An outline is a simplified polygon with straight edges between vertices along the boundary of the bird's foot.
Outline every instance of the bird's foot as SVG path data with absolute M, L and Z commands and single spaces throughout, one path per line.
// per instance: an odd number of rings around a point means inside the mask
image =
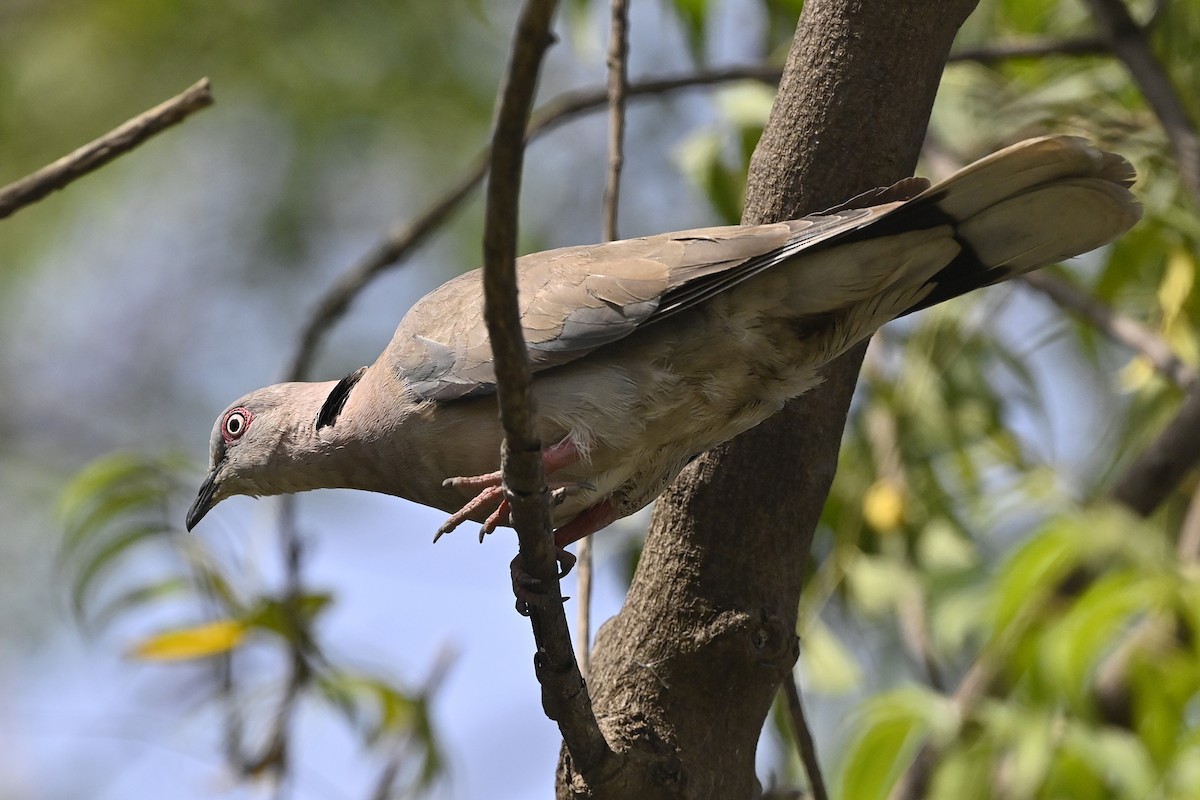
M 481 475 L 453 477 L 444 481 L 443 486 L 476 492 L 475 496 L 445 521 L 436 532 L 434 542 L 483 510 L 491 510 L 481 527 L 480 542 L 498 527 L 510 523 L 510 508 L 503 492 L 501 471 Z M 569 437 L 542 451 L 544 472 L 549 475 L 577 462 L 579 458 L 578 450 Z M 551 506 L 556 506 L 573 493 L 592 488 L 589 484 L 581 482 L 552 481 L 547 484 L 551 491 Z
M 474 498 L 447 519 L 438 529 L 433 539 L 435 543 L 445 534 L 450 532 L 469 519 L 475 512 L 492 504 L 494 508 L 481 526 L 479 537 L 480 542 L 498 527 L 510 523 L 511 509 L 501 486 L 489 486 L 484 489 Z M 559 505 L 572 494 L 593 488 L 591 484 L 581 482 L 563 483 L 552 482 L 549 486 L 551 507 Z
M 564 603 L 570 597 L 554 597 L 542 591 L 542 581 L 530 575 L 524 567 L 522 558 L 519 553 L 510 564 L 510 571 L 514 595 L 516 599 L 516 610 L 524 616 L 528 616 L 532 607 L 544 607 L 551 603 Z M 562 548 L 556 548 L 555 558 L 559 568 L 558 576 L 560 580 L 570 572 L 577 560 L 574 555 Z

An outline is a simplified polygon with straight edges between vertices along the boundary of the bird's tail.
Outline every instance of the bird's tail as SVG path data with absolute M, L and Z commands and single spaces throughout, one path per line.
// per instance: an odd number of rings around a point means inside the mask
M 901 313 L 908 314 L 987 285 L 994 284 L 1053 262 L 1091 251 L 1115 240 L 1141 218 L 1142 208 L 1129 189 L 1137 176 L 1131 164 L 1119 155 L 1099 150 L 1083 138 L 1068 136 L 1049 136 L 1021 142 L 975 162 L 944 181 L 925 190 L 870 228 L 871 235 L 880 235 L 887 228 L 903 231 L 950 222 L 962 252 L 931 278 L 932 290 Z
M 1063 259 L 1085 253 L 1115 240 L 1141 218 L 1141 207 L 1129 189 L 1136 175 L 1131 165 L 1120 156 L 1097 149 L 1083 138 L 1051 136 L 1021 142 L 974 163 L 940 183 L 925 189 L 911 179 L 847 202 L 839 210 L 867 207 L 879 214 L 864 224 L 829 240 L 829 247 L 809 252 L 805 269 L 792 276 L 799 289 L 785 296 L 798 334 L 823 361 L 838 355 L 891 320 Z M 881 193 L 892 199 L 888 208 L 874 204 Z

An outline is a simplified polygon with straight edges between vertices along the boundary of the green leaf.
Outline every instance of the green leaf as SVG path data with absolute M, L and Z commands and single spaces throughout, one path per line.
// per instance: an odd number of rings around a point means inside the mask
M 884 614 L 894 609 L 900 601 L 917 589 L 914 574 L 899 560 L 883 556 L 872 556 L 862 555 L 849 564 L 846 573 L 847 582 L 856 600 L 868 614 Z
M 1067 528 L 1060 526 L 1048 528 L 1028 540 L 1009 560 L 998 577 L 996 584 L 995 629 L 1002 633 L 1015 623 L 1023 622 L 1066 575 L 1080 563 L 1080 544 Z
M 1062 748 L 1065 753 L 1075 756 L 1090 769 L 1093 774 L 1113 791 L 1112 796 L 1131 798 L 1152 798 L 1157 782 L 1157 775 L 1145 749 L 1137 738 L 1127 732 L 1111 728 L 1100 729 L 1078 724 L 1070 724 Z
M 1150 612 L 1162 610 L 1170 588 L 1169 583 L 1156 576 L 1140 574 L 1132 570 L 1123 570 L 1100 577 L 1075 601 L 1062 617 L 1048 628 L 1042 640 L 1041 658 L 1047 672 L 1060 691 L 1077 703 L 1084 702 L 1092 682 L 1092 675 L 1104 656 L 1118 643 L 1121 634 L 1129 629 L 1134 620 Z
M 671 5 L 683 26 L 690 52 L 694 60 L 698 63 L 705 63 L 706 20 L 708 9 L 708 0 L 672 0 Z
M 918 543 L 918 559 L 922 566 L 932 572 L 959 572 L 974 567 L 979 559 L 974 543 L 962 537 L 956 529 L 944 521 L 940 520 L 929 523 L 923 531 Z
M 946 698 L 917 688 L 909 688 L 894 691 L 878 696 L 867 703 L 855 725 L 856 733 L 841 771 L 839 796 L 848 800 L 884 800 L 901 772 L 910 762 L 927 735 L 944 738 L 956 728 L 954 712 Z
M 82 543 L 103 533 L 108 526 L 122 517 L 152 511 L 161 517 L 172 483 L 160 463 L 137 455 L 120 453 L 94 461 L 71 481 L 60 495 L 57 513 L 65 528 L 61 557 L 69 557 Z
M 138 608 L 164 598 L 178 596 L 191 590 L 193 586 L 191 581 L 182 577 L 173 577 L 141 586 L 118 595 L 93 613 L 91 623 L 95 627 L 102 628 L 111 622 L 118 614 Z
M 388 682 L 374 677 L 343 672 L 334 672 L 322 675 L 319 684 L 323 693 L 352 724 L 363 729 L 368 742 L 374 743 L 384 736 L 409 734 L 421 713 L 421 698 L 410 695 Z
M 134 524 L 111 537 L 85 559 L 74 576 L 71 587 L 71 601 L 73 610 L 77 616 L 82 617 L 85 597 L 93 580 L 119 557 L 136 545 L 150 538 L 171 533 L 158 523 Z
M 295 639 L 297 623 L 302 629 L 307 629 L 318 614 L 332 602 L 333 596 L 329 593 L 311 593 L 302 595 L 295 599 L 295 612 L 285 608 L 285 601 L 275 598 L 260 598 L 245 620 L 248 625 L 265 629 L 291 640 Z M 293 622 L 289 617 L 291 613 L 298 614 L 298 619 Z

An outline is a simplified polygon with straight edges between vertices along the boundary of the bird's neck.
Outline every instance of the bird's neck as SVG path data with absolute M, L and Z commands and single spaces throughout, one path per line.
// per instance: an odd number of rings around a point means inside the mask
M 340 409 L 329 422 L 317 429 L 315 420 L 339 382 L 314 383 L 313 397 L 307 405 L 308 419 L 297 421 L 299 425 L 307 426 L 307 444 L 298 454 L 304 474 L 312 476 L 313 485 L 305 488 L 354 488 L 393 494 L 397 466 L 391 443 L 397 429 L 405 421 L 397 415 L 404 407 L 385 396 L 388 387 L 380 386 L 374 370 L 369 371 L 351 387 Z

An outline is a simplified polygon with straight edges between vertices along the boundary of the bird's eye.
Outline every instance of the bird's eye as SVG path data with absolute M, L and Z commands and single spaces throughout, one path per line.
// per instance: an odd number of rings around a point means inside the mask
M 252 415 L 246 408 L 238 407 L 227 412 L 222 422 L 221 433 L 226 442 L 234 442 L 243 436 L 251 421 Z

